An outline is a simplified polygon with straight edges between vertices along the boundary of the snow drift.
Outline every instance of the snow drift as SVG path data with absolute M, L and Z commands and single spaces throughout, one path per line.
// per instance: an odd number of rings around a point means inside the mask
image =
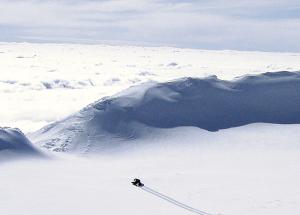
M 6 127 L 4 128 L 0 128 L 0 158 L 6 157 L 17 156 L 40 156 L 42 155 L 36 148 L 32 146 L 32 144 L 19 129 Z
M 103 145 L 99 148 L 110 144 L 100 144 L 105 143 L 120 142 L 120 140 L 137 139 L 147 135 L 148 131 L 154 128 L 173 128 L 183 126 L 193 126 L 210 131 L 214 131 L 259 122 L 265 123 L 294 124 L 300 123 L 300 72 L 283 72 L 269 73 L 241 77 L 231 81 L 223 81 L 214 76 L 202 79 L 186 78 L 164 83 L 152 82 L 133 87 L 111 97 L 104 98 L 88 106 L 77 113 L 61 121 L 51 124 L 32 134 L 31 138 L 36 142 L 55 151 L 82 150 L 88 151 L 91 145 Z

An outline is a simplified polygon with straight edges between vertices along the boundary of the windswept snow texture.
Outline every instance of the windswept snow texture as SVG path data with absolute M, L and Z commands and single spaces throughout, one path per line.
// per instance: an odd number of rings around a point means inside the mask
M 40 156 L 41 154 L 38 150 L 33 147 L 31 143 L 19 129 L 9 128 L 0 128 L 0 153 L 1 157 L 0 158 L 4 155 L 17 155 L 15 154 L 22 155 L 38 155 Z
M 108 142 L 112 143 L 119 140 L 137 139 L 148 134 L 148 129 L 167 128 L 173 128 L 183 126 L 195 126 L 209 131 L 213 131 L 260 122 L 264 123 L 295 124 L 300 123 L 300 73 L 284 72 L 266 73 L 255 76 L 247 76 L 230 81 L 225 81 L 212 77 L 202 79 L 186 78 L 164 83 L 148 83 L 130 88 L 112 97 L 104 98 L 62 121 L 50 125 L 32 135 L 33 140 L 40 143 L 45 147 L 60 151 L 68 151 L 78 145 L 87 144 L 81 150 L 89 150 L 92 145 Z
M 257 122 L 274 123 L 300 123 L 300 75 L 286 72 L 280 72 L 278 73 L 267 73 L 260 76 L 249 76 L 234 82 L 227 82 L 216 79 L 218 78 L 198 79 L 187 79 L 165 84 L 160 84 L 148 90 L 145 96 L 137 106 L 132 107 L 133 110 L 127 108 L 126 116 L 128 116 L 132 119 L 151 126 L 157 127 L 168 128 L 182 126 L 194 126 L 211 131 L 244 125 Z

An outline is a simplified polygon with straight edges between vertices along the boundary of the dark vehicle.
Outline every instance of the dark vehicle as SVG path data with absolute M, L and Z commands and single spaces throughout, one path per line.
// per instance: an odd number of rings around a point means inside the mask
M 141 183 L 140 179 L 135 178 L 133 182 L 131 182 L 134 186 L 141 187 L 145 186 L 143 185 L 145 184 Z

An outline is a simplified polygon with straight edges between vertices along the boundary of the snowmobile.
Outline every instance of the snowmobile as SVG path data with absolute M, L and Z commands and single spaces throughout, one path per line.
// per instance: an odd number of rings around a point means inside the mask
M 140 179 L 135 178 L 131 183 L 135 186 L 140 188 L 142 190 L 156 196 L 157 197 L 175 205 L 191 212 L 196 214 L 205 215 L 214 215 L 197 209 L 189 206 L 174 199 L 152 189 L 150 187 L 146 186 L 142 183 Z
M 131 182 L 134 186 L 141 187 L 145 186 L 143 185 L 145 184 L 141 183 L 140 179 L 135 178 L 133 182 Z

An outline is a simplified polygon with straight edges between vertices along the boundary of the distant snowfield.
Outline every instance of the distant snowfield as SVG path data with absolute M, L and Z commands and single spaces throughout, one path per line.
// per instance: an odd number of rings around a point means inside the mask
M 272 53 L 228 51 L 214 51 L 172 48 L 164 47 L 144 47 L 93 45 L 57 44 L 0 43 L 0 99 L 6 103 L 0 106 L 0 118 L 3 126 L 19 127 L 25 132 L 33 131 L 49 123 L 60 119 L 105 96 L 111 95 L 130 86 L 151 80 L 164 81 L 184 77 L 205 77 L 211 75 L 216 75 L 221 79 L 228 80 L 242 75 L 284 70 L 293 71 L 300 70 L 300 53 Z
M 63 153 L 48 153 L 51 159 L 26 159 L 0 163 L 0 214 L 19 215 L 53 215 L 120 214 L 143 215 L 191 214 L 131 185 L 130 181 L 136 177 L 141 178 L 147 186 L 191 206 L 215 215 L 300 215 L 300 209 L 300 143 L 300 124 L 270 124 L 257 123 L 213 132 L 190 126 L 154 128 L 142 138 L 129 138 L 124 140 L 112 137 L 97 154 L 82 153 L 75 155 Z M 19 127 L 26 132 L 34 131 L 49 123 L 56 121 L 76 112 L 87 105 L 105 96 L 109 96 L 130 86 L 152 80 L 161 82 L 189 76 L 194 77 L 205 77 L 211 75 L 217 75 L 219 79 L 230 80 L 238 76 L 286 70 L 293 71 L 300 71 L 300 53 L 273 53 L 226 51 L 215 51 L 154 47 L 128 47 L 93 45 L 51 44 L 34 44 L 0 43 L 0 112 L 1 126 Z M 72 123 L 59 125 L 47 137 L 56 139 L 56 131 L 72 131 Z M 14 145 L 15 140 L 4 134 L 4 140 L 13 140 L 5 149 Z M 113 138 L 117 139 L 119 146 L 111 148 Z M 297 112 L 298 101 L 292 102 L 293 111 Z M 163 100 L 172 102 L 173 94 Z M 101 116 L 99 121 L 91 121 L 92 127 L 102 120 Z M 105 102 L 96 107 L 100 109 L 106 107 Z M 120 99 L 122 108 L 127 100 Z M 267 101 L 276 102 L 276 96 Z M 293 85 L 286 85 L 293 92 Z

